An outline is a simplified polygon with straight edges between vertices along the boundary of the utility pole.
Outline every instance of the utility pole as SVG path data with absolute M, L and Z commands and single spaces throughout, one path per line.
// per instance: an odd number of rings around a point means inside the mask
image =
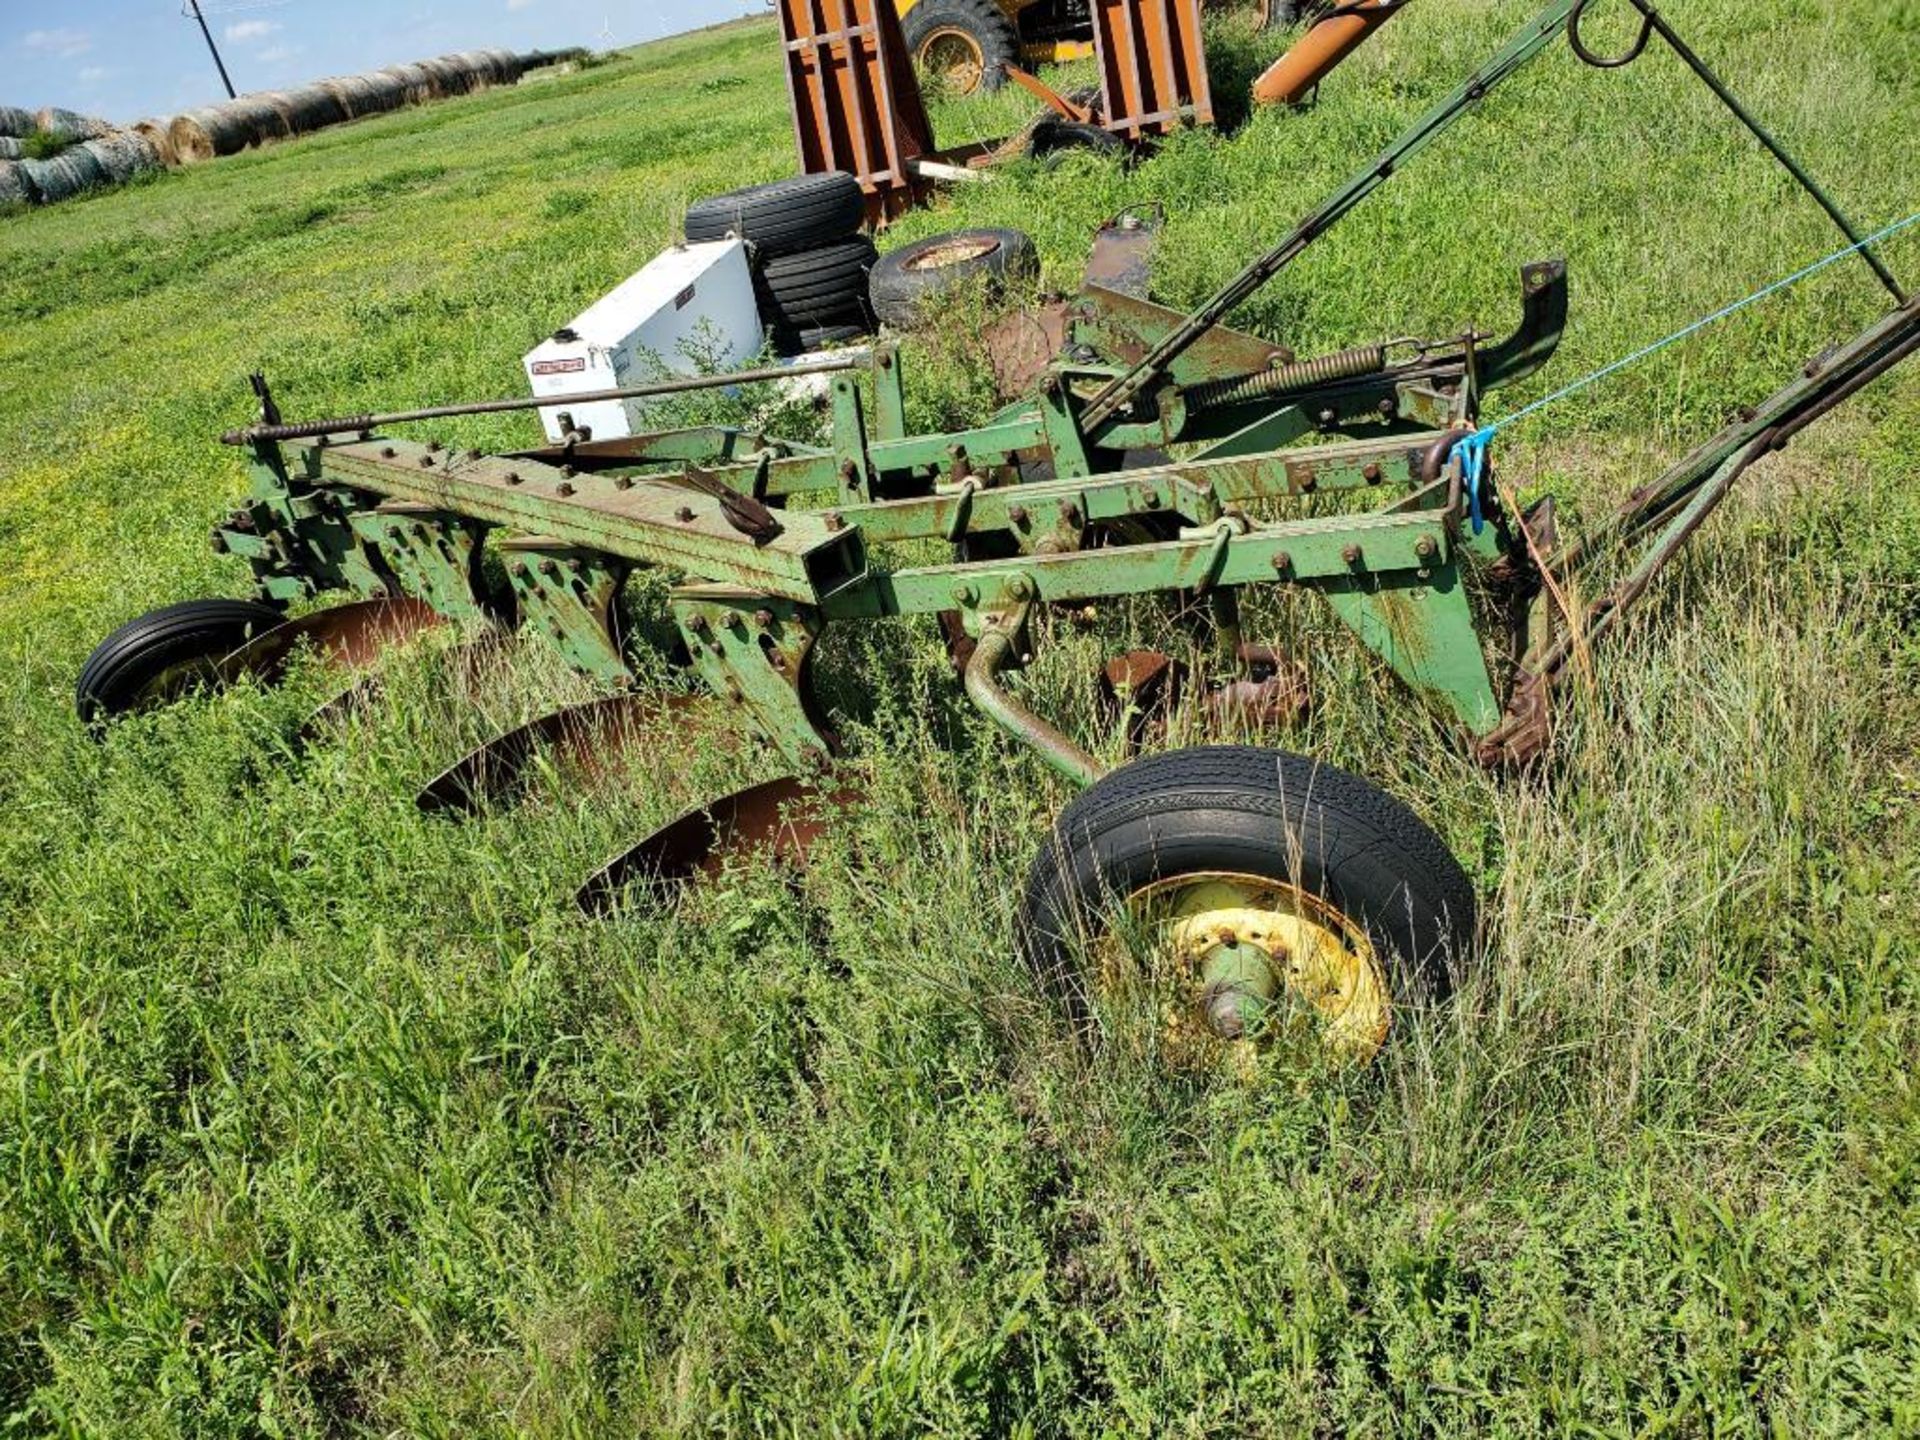
M 187 9 L 190 16 L 198 22 L 230 99 L 237 99 L 237 94 L 216 45 L 198 0 L 186 0 Z

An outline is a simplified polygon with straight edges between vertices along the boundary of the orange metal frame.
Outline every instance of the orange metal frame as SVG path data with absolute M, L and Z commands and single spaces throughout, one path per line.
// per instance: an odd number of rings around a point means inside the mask
M 931 187 L 915 170 L 912 162 L 935 155 L 932 132 L 892 0 L 778 0 L 788 82 L 803 173 L 840 170 L 856 176 L 866 194 L 870 221 L 877 223 L 901 213 L 922 199 Z
M 1095 44 L 1106 102 L 1105 128 L 1131 141 L 1171 132 L 1188 124 L 1211 124 L 1214 114 L 1202 35 L 1200 0 L 1095 0 L 1094 11 Z

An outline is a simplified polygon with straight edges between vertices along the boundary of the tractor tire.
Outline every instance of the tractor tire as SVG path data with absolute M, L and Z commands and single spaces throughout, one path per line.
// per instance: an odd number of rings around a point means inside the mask
M 1471 955 L 1478 907 L 1469 879 L 1438 837 L 1402 803 L 1356 776 L 1287 752 L 1251 747 L 1183 748 L 1119 768 L 1068 805 L 1027 877 L 1017 936 L 1020 952 L 1049 996 L 1084 1036 L 1097 1024 L 1093 990 L 1099 967 L 1089 956 L 1121 907 L 1171 886 L 1213 884 L 1216 877 L 1300 894 L 1336 928 L 1366 939 L 1391 1002 L 1438 1001 L 1452 991 L 1452 964 Z
M 940 234 L 882 256 L 872 270 L 869 292 L 874 313 L 884 324 L 908 330 L 923 320 L 925 303 L 974 282 L 995 290 L 1011 279 L 1026 279 L 1038 275 L 1039 263 L 1033 240 L 1020 230 L 982 229 Z
M 903 33 L 909 51 L 922 73 L 936 77 L 950 95 L 968 95 L 981 91 L 994 92 L 1005 83 L 1007 67 L 1020 64 L 1021 47 L 1016 24 L 995 0 L 920 0 L 905 16 Z
M 698 201 L 689 207 L 684 227 L 687 240 L 693 243 L 717 241 L 734 235 L 753 244 L 763 258 L 789 255 L 846 240 L 860 231 L 865 219 L 865 200 L 857 179 L 840 171 L 807 175 L 740 190 Z
M 872 334 L 870 326 L 858 324 L 811 327 L 795 332 L 775 333 L 774 340 L 776 349 L 784 356 L 807 354 L 833 346 L 840 345 L 863 339 Z
M 259 635 L 282 624 L 286 617 L 273 607 L 253 601 L 215 599 L 189 601 L 158 609 L 123 625 L 104 640 L 85 663 L 76 686 L 76 710 L 82 723 L 95 728 L 114 718 L 170 704 L 194 689 L 217 682 L 217 663 Z
M 862 237 L 801 253 L 769 259 L 756 269 L 755 288 L 762 319 L 776 334 L 849 325 L 871 328 L 868 307 L 868 277 L 879 257 L 871 241 Z

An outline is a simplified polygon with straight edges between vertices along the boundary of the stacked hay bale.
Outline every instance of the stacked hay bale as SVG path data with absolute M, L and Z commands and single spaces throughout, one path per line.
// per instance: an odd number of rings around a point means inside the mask
M 335 77 L 281 92 L 263 92 L 118 129 L 105 122 L 52 106 L 37 113 L 0 104 L 0 204 L 53 203 L 97 186 L 119 184 L 145 172 L 231 155 L 271 140 L 309 134 L 346 121 L 518 81 L 529 70 L 570 59 L 583 52 L 535 52 L 525 55 L 493 49 L 464 52 L 358 75 Z M 26 159 L 22 141 L 42 133 L 57 137 L 66 147 L 51 159 Z
M 40 204 L 51 204 L 72 198 L 89 189 L 108 183 L 107 176 L 98 159 L 83 146 L 72 146 L 50 159 L 24 159 L 18 163 Z
M 141 174 L 162 168 L 161 156 L 156 146 L 143 135 L 133 130 L 120 130 L 82 143 L 75 149 L 93 157 L 104 177 L 103 183 L 115 185 L 125 184 Z

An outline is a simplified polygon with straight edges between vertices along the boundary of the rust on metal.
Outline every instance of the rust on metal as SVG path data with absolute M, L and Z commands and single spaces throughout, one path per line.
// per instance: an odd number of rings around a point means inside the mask
M 932 129 L 892 0 L 777 0 L 788 84 L 802 171 L 809 174 L 842 171 L 856 177 L 865 192 L 870 222 L 880 223 L 914 206 L 932 189 L 913 163 L 935 153 Z
M 1104 127 L 1132 142 L 1167 134 L 1190 124 L 1211 124 L 1214 114 L 1203 39 L 1200 0 L 1094 0 L 1094 39 L 1105 99 Z
M 1324 18 L 1285 56 L 1257 79 L 1253 93 L 1258 104 L 1296 105 L 1305 99 L 1318 84 L 1405 6 L 1409 0 L 1354 0 Z
M 1165 653 L 1152 650 L 1135 650 L 1108 661 L 1100 677 L 1098 693 L 1102 708 L 1110 722 L 1124 722 L 1127 753 L 1139 753 L 1164 732 L 1180 700 L 1186 677 L 1186 667 Z
M 282 677 L 297 651 L 305 645 L 334 665 L 351 670 L 364 669 L 390 648 L 444 622 L 442 616 L 427 603 L 412 599 L 376 599 L 333 606 L 284 623 L 264 633 L 220 662 L 220 678 L 227 683 L 249 675 L 269 684 Z
M 631 885 L 642 881 L 660 898 L 701 875 L 717 876 L 730 856 L 754 851 L 789 867 L 804 869 L 813 846 L 827 830 L 831 813 L 856 808 L 865 797 L 855 789 L 831 790 L 790 775 L 749 787 L 686 813 L 606 863 L 577 893 L 576 902 L 588 915 L 605 915 Z
M 664 738 L 661 721 L 682 722 L 700 710 L 716 708 L 712 697 L 673 693 L 610 697 L 556 711 L 505 733 L 476 748 L 424 787 L 417 797 L 418 809 L 427 814 L 473 814 L 489 805 L 512 798 L 524 788 L 535 761 L 542 756 L 593 781 L 618 769 L 621 755 L 651 738 L 657 742 Z

